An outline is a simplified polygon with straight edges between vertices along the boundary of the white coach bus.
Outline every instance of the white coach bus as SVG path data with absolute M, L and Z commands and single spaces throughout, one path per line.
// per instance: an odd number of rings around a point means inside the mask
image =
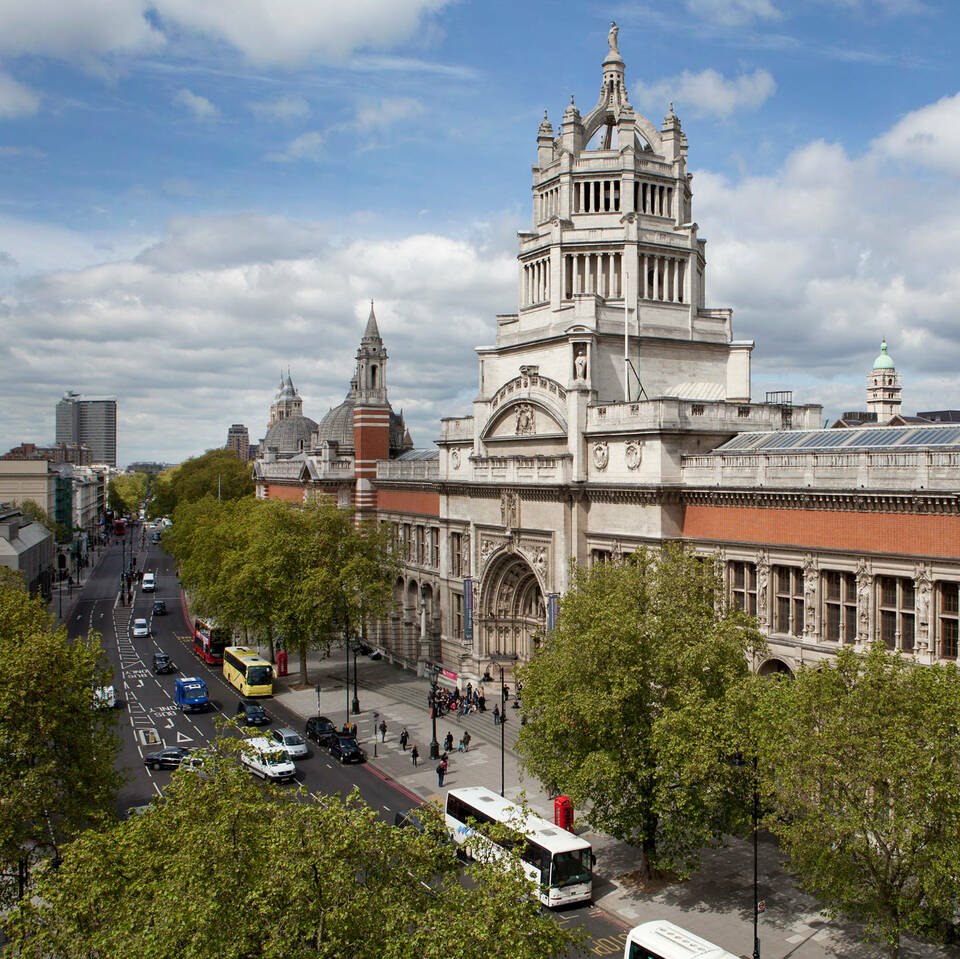
M 480 825 L 494 823 L 508 826 L 524 836 L 526 841 L 518 851 L 527 877 L 538 886 L 537 896 L 544 905 L 552 907 L 590 900 L 592 896 L 592 869 L 594 858 L 590 843 L 556 825 L 527 812 L 519 805 L 503 798 L 485 787 L 477 786 L 448 790 L 445 808 L 445 823 L 455 842 L 461 845 L 476 833 L 470 821 Z M 482 844 L 495 858 L 505 854 L 502 847 L 484 837 Z
M 739 959 L 735 955 L 666 920 L 656 920 L 637 926 L 630 930 L 624 948 L 624 959 Z

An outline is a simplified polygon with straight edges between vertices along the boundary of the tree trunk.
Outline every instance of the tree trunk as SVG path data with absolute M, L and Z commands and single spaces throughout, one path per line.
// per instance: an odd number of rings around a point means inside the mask
M 303 685 L 308 685 L 307 657 L 308 645 L 302 641 L 299 645 L 300 667 L 300 680 Z

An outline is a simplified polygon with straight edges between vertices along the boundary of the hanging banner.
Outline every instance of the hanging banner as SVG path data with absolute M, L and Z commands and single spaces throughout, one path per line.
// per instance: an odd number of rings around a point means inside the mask
M 473 583 L 472 578 L 468 577 L 463 580 L 463 638 L 467 644 L 472 644 L 473 640 Z
M 555 629 L 557 625 L 559 601 L 559 596 L 555 592 L 547 595 L 547 631 L 551 632 Z

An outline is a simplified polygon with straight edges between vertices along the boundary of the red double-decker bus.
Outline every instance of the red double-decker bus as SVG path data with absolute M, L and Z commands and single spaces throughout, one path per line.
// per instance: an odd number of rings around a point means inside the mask
M 199 619 L 195 620 L 193 635 L 193 650 L 196 655 L 209 665 L 218 665 L 223 663 L 223 651 L 230 643 L 232 638 L 231 631 L 227 628 L 216 625 L 213 621 L 206 621 Z
M 114 531 L 117 536 L 123 536 L 126 532 L 126 522 L 122 519 L 117 519 L 114 523 Z

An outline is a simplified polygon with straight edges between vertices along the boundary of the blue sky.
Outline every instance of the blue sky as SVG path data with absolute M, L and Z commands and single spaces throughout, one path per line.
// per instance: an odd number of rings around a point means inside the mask
M 955 49 L 960 13 L 953 4 L 931 0 L 681 0 L 669 3 L 526 2 L 430 0 L 231 0 L 62 0 L 47 6 L 0 0 L 0 448 L 53 438 L 53 407 L 64 389 L 119 396 L 119 460 L 181 458 L 223 443 L 230 422 L 243 422 L 261 437 L 281 366 L 290 366 L 307 414 L 318 420 L 346 391 L 371 296 L 390 355 L 389 391 L 420 446 L 437 436 L 439 417 L 468 413 L 476 382 L 473 346 L 493 341 L 495 314 L 516 310 L 515 234 L 530 223 L 530 168 L 544 108 L 556 126 L 571 93 L 583 110 L 596 101 L 609 21 L 617 20 L 632 103 L 658 126 L 671 99 L 689 137 L 695 218 L 708 242 L 708 306 L 733 308 L 735 336 L 755 339 L 753 393 L 792 387 L 798 400 L 823 403 L 826 416 L 864 405 L 864 376 L 884 335 L 903 378 L 905 411 L 960 406 L 955 373 L 958 366 L 960 98 Z

